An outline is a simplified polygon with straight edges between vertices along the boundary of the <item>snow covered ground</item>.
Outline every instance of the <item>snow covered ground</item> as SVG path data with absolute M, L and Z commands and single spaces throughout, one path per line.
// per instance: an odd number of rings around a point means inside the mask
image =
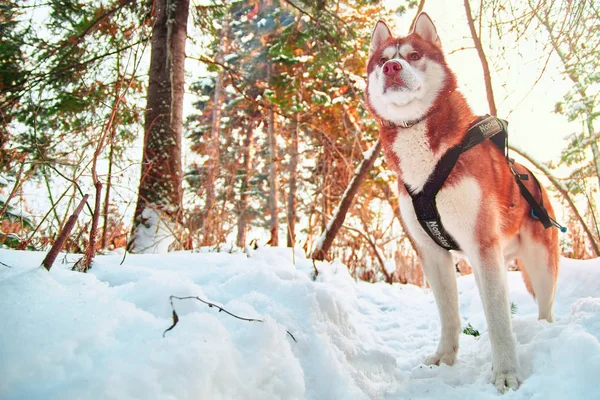
M 537 306 L 526 291 L 519 273 L 509 273 L 510 298 L 518 307 L 513 317 L 524 381 L 520 390 L 500 396 L 490 383 L 491 353 L 481 304 L 472 275 L 458 278 L 462 319 L 483 334 L 478 338 L 462 334 L 458 361 L 454 366 L 426 367 L 420 362 L 435 349 L 440 324 L 431 291 L 408 285 L 371 284 L 353 281 L 341 263 L 319 264 L 321 272 L 316 282 L 311 279 L 312 266 L 298 250 L 294 267 L 290 248 L 255 250 L 248 259 L 245 254 L 178 252 L 166 255 L 128 255 L 121 266 L 123 255 L 100 256 L 88 275 L 68 270 L 76 256 L 60 257 L 50 273 L 39 267 L 44 254 L 0 250 L 0 276 L 0 399 L 313 399 L 317 400 L 342 399 L 600 399 L 600 261 L 562 260 L 553 324 L 537 321 Z M 169 295 L 201 297 L 243 317 L 264 319 L 264 323 L 241 321 L 195 300 L 173 301 L 181 321 L 163 339 L 162 332 L 172 324 Z M 286 333 L 289 329 L 297 343 Z

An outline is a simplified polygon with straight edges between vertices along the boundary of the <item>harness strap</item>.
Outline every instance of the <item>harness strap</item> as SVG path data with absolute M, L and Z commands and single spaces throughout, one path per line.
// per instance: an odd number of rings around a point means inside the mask
M 405 184 L 405 187 L 412 199 L 413 206 L 419 222 L 422 227 L 435 242 L 441 247 L 447 250 L 460 250 L 459 246 L 450 234 L 443 227 L 436 203 L 436 196 L 452 170 L 458 159 L 461 153 L 460 147 L 456 146 L 447 151 L 437 164 L 433 172 L 421 191 L 415 192 Z
M 475 123 L 467 132 L 461 143 L 447 151 L 438 162 L 433 172 L 428 179 L 421 191 L 417 192 L 405 184 L 405 188 L 411 197 L 418 221 L 427 234 L 441 247 L 447 250 L 460 250 L 459 246 L 454 239 L 444 228 L 436 204 L 436 196 L 454 167 L 460 155 L 464 152 L 490 138 L 499 137 L 499 143 L 502 143 L 501 151 L 505 152 L 507 136 L 507 122 L 491 116 L 487 115 L 478 119 Z
M 542 223 L 546 230 L 554 225 L 547 211 L 543 205 L 543 198 L 541 195 L 540 197 L 539 203 L 535 198 L 531 192 L 526 187 L 522 181 L 523 179 L 514 167 L 512 160 L 510 164 L 510 169 L 514 176 L 522 196 L 530 206 L 534 214 L 531 214 Z M 525 177 L 532 176 L 541 194 L 541 186 L 534 174 L 529 171 L 529 174 Z
M 511 171 L 519 188 L 521 194 L 531 208 L 533 217 L 539 219 L 546 229 L 555 226 L 563 232 L 567 230 L 550 217 L 543 205 L 543 197 L 538 202 L 522 181 L 532 176 L 541 194 L 541 186 L 538 180 L 532 173 L 520 175 L 514 166 L 514 161 L 508 158 L 507 133 L 508 122 L 488 115 L 478 118 L 467 133 L 460 144 L 447 151 L 438 162 L 434 170 L 421 190 L 417 192 L 413 190 L 405 183 L 405 187 L 411 198 L 418 221 L 427 234 L 441 247 L 447 250 L 461 250 L 454 239 L 443 227 L 436 203 L 436 196 L 454 167 L 460 155 L 471 148 L 489 139 L 498 147 L 506 157 Z
M 488 139 L 491 139 L 502 152 L 506 155 L 507 143 L 508 122 L 504 120 L 488 115 L 478 118 L 474 125 L 468 130 L 466 135 L 461 144 L 462 152 L 463 152 Z

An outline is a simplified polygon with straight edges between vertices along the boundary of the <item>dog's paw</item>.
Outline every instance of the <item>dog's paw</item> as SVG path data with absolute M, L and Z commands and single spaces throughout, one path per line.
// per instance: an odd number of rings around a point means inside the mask
M 495 386 L 497 388 L 498 392 L 503 394 L 507 389 L 517 390 L 522 382 L 519 378 L 517 374 L 513 372 L 505 372 L 501 373 L 492 373 L 492 382 Z
M 437 352 L 426 357 L 424 361 L 424 365 L 440 365 L 441 363 L 449 365 L 453 365 L 456 360 L 457 355 L 457 351 L 453 349 L 449 351 L 443 352 Z

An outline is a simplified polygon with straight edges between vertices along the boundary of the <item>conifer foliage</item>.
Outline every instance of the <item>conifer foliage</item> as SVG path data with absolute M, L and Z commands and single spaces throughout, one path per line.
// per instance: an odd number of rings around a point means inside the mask
M 33 246 L 44 249 L 51 242 L 85 192 L 91 191 L 91 161 L 97 151 L 102 164 L 110 166 L 101 173 L 109 195 L 113 171 L 128 169 L 132 161 L 127 151 L 135 137 L 143 112 L 139 102 L 143 97 L 144 80 L 141 66 L 151 26 L 150 4 L 129 0 L 111 0 L 96 2 L 69 0 L 3 2 L 0 8 L 0 174 L 12 184 L 4 193 L 12 207 L 27 208 L 27 199 L 21 195 L 25 191 L 41 193 L 46 200 L 45 210 L 38 210 L 32 237 L 19 228 L 19 247 Z M 84 232 L 89 221 L 81 221 L 66 249 L 79 250 L 85 247 L 88 237 Z M 106 210 L 115 208 L 115 199 L 106 195 L 104 199 Z M 110 218 L 105 215 L 103 230 L 107 231 L 108 220 L 123 218 L 117 215 Z M 101 138 L 106 138 L 101 148 L 97 148 Z M 120 206 L 126 205 L 121 196 Z M 104 242 L 109 243 L 113 238 L 107 238 Z
M 212 37 L 212 51 L 200 58 L 208 65 L 208 74 L 193 85 L 196 113 L 188 119 L 187 134 L 193 151 L 198 152 L 199 160 L 186 170 L 186 181 L 198 196 L 194 227 L 211 226 L 210 230 L 197 230 L 199 243 L 217 245 L 229 235 L 236 235 L 238 247 L 250 243 L 246 232 L 253 227 L 262 227 L 270 233 L 265 242 L 274 245 L 281 235 L 291 247 L 299 236 L 305 249 L 309 254 L 333 215 L 365 152 L 376 144 L 376 126 L 364 108 L 363 97 L 365 60 L 373 21 L 386 13 L 378 2 L 365 1 L 328 2 L 279 1 L 255 1 L 200 8 L 198 17 Z M 364 237 L 356 234 L 357 229 L 369 231 L 387 205 L 386 197 L 375 180 L 386 182 L 392 177 L 379 174 L 383 169 L 379 158 L 376 170 L 367 170 L 366 180 L 349 210 L 347 224 L 339 233 L 337 244 L 326 257 L 355 257 L 357 267 L 371 262 L 380 271 L 379 255 Z M 387 226 L 387 234 L 377 233 L 368 239 L 381 245 L 382 237 L 400 229 Z M 220 166 L 216 172 L 211 169 L 216 162 Z

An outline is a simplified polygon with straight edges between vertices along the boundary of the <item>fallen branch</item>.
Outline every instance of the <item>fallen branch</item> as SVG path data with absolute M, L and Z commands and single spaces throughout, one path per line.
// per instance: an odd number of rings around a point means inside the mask
M 52 247 L 43 261 L 42 265 L 49 271 L 63 246 L 67 238 L 70 234 L 76 222 L 78 217 L 86 203 L 90 195 L 86 193 L 78 206 L 73 213 L 68 219 L 62 230 L 56 240 Z
M 328 223 L 326 228 L 319 239 L 311 255 L 311 259 L 320 261 L 324 260 L 339 230 L 342 226 L 346 216 L 352 204 L 354 198 L 359 188 L 374 164 L 381 150 L 381 140 L 377 141 L 366 154 L 360 165 L 355 171 L 354 175 L 348 185 L 346 190 L 342 196 L 332 218 Z
M 12 268 L 11 266 L 5 263 L 0 261 L 0 264 L 8 268 Z
M 261 319 L 247 318 L 241 317 L 232 313 L 228 311 L 222 307 L 210 302 L 204 300 L 196 296 L 192 296 L 180 297 L 172 295 L 169 298 L 172 309 L 173 317 L 173 324 L 167 329 L 163 332 L 163 337 L 165 337 L 166 333 L 171 330 L 176 326 L 179 321 L 179 318 L 175 310 L 173 303 L 173 299 L 183 300 L 190 299 L 195 299 L 205 304 L 210 308 L 214 307 L 218 309 L 220 312 L 224 312 L 229 315 L 240 320 L 251 322 L 265 322 Z M 290 331 L 286 330 L 287 334 L 296 342 L 298 342 Z

